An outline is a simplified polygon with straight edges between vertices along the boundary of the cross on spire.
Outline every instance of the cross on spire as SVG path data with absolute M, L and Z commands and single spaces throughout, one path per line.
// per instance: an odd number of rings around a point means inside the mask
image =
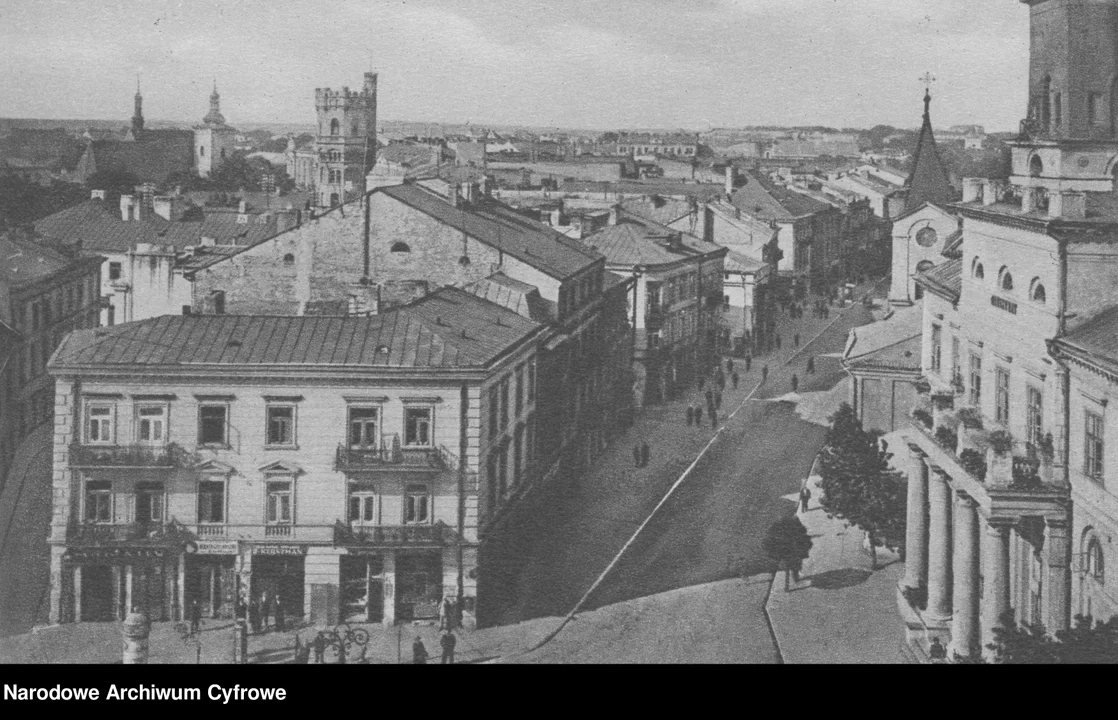
M 930 89 L 933 83 L 935 83 L 937 79 L 934 75 L 927 71 L 924 75 L 919 78 L 919 79 L 926 89 L 926 93 L 930 94 Z

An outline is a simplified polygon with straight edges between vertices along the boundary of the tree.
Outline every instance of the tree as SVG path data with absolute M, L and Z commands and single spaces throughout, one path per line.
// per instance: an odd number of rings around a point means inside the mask
M 776 521 L 769 529 L 762 542 L 762 549 L 769 558 L 778 564 L 785 574 L 785 593 L 790 590 L 790 575 L 793 571 L 798 574 L 802 567 L 803 561 L 809 557 L 812 541 L 800 519 L 793 514 Z
M 849 404 L 843 403 L 831 418 L 832 424 L 826 435 L 825 445 L 820 454 L 821 489 L 824 494 L 820 504 L 830 518 L 838 517 L 862 529 L 869 540 L 873 565 L 876 569 L 876 547 L 899 549 L 903 547 L 906 509 L 906 484 L 901 473 L 892 469 L 889 462 L 892 455 L 879 442 L 881 432 L 864 430 L 860 421 Z
M 1017 626 L 1012 613 L 1007 613 L 1002 620 L 1002 625 L 994 629 L 994 642 L 986 646 L 995 653 L 995 662 L 1002 664 L 1118 664 L 1118 617 L 1113 617 L 1106 621 L 1093 621 L 1091 617 L 1079 615 L 1075 617 L 1075 626 L 1071 629 L 1059 632 L 1053 637 L 1047 633 L 1042 625 Z
M 80 185 L 60 182 L 52 182 L 46 185 L 14 175 L 0 176 L 0 232 L 28 224 L 81 202 L 89 197 L 89 192 Z
M 115 208 L 119 206 L 119 202 L 121 194 L 132 194 L 137 186 L 141 184 L 140 178 L 130 171 L 119 168 L 112 168 L 108 169 L 95 171 L 86 181 L 86 187 L 91 190 L 105 190 L 105 203 L 110 208 Z

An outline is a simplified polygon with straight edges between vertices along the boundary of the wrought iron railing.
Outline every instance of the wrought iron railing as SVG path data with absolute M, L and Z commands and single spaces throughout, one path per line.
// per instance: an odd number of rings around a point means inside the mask
M 70 445 L 70 466 L 75 467 L 155 467 L 171 468 L 184 466 L 184 453 L 175 443 L 159 446 L 133 444 L 125 445 L 84 445 L 77 442 Z
M 402 467 L 439 470 L 447 469 L 443 451 L 435 447 L 412 447 L 386 446 L 378 448 L 355 447 L 341 445 L 337 447 L 335 467 L 337 471 L 375 469 L 383 467 L 397 468 Z
M 68 534 L 68 542 L 73 545 L 88 545 L 139 544 L 166 545 L 190 539 L 192 535 L 184 526 L 172 520 L 166 523 L 152 522 L 114 523 L 82 522 L 75 521 L 70 524 Z
M 355 524 L 348 524 L 338 521 L 334 527 L 334 542 L 335 546 L 355 545 L 388 546 L 393 547 L 423 545 L 428 546 L 435 545 L 442 546 L 453 542 L 453 531 L 441 521 L 428 525 L 377 525 L 363 526 Z

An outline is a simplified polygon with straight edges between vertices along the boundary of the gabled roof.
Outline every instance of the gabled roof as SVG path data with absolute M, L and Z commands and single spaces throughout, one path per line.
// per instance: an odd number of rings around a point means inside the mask
M 727 254 L 724 260 L 724 270 L 728 272 L 750 273 L 759 270 L 768 264 L 749 257 L 743 254 L 730 250 Z
M 946 237 L 944 241 L 944 246 L 941 252 L 943 256 L 954 259 L 962 258 L 962 251 L 963 233 L 961 227 Z
M 607 265 L 630 267 L 636 265 L 664 265 L 725 251 L 723 247 L 630 213 L 618 210 L 616 224 L 606 226 L 583 239 L 592 244 L 607 257 Z M 678 245 L 673 246 L 672 238 L 677 236 L 681 239 Z
M 962 259 L 952 259 L 939 264 L 928 270 L 914 274 L 913 278 L 930 292 L 934 293 L 954 303 L 958 301 L 961 295 Z
M 908 194 L 906 201 L 906 210 L 918 207 L 924 203 L 931 203 L 943 206 L 955 199 L 955 192 L 950 183 L 947 171 L 938 153 L 930 118 L 930 95 L 927 91 L 924 99 L 925 107 L 923 123 L 915 152 L 913 170 L 906 183 Z
M 539 323 L 547 323 L 553 320 L 557 314 L 556 304 L 541 297 L 537 287 L 512 279 L 500 271 L 465 286 L 463 290 Z
M 1057 341 L 1067 349 L 1087 354 L 1097 361 L 1105 361 L 1112 365 L 1118 365 L 1118 304 L 1098 313 Z
M 466 234 L 478 241 L 504 252 L 554 278 L 562 280 L 581 272 L 600 260 L 602 256 L 585 245 L 519 213 L 512 208 L 493 200 L 484 198 L 466 206 L 455 207 L 444 198 L 416 184 L 407 183 L 378 188 L 373 192 L 382 193 Z
M 483 367 L 543 326 L 461 289 L 446 287 L 413 303 L 369 317 L 259 316 L 216 315 L 164 316 L 114 326 L 73 332 L 62 342 L 49 364 L 52 369 L 80 366 L 206 366 L 321 368 L 326 367 L 424 369 L 458 369 Z
M 736 189 L 731 197 L 731 203 L 743 213 L 762 220 L 788 220 L 813 214 L 830 209 L 830 205 L 783 187 L 778 186 L 768 179 L 755 172 L 746 172 L 746 184 Z
M 669 198 L 662 198 L 656 197 L 629 198 L 621 203 L 621 208 L 628 213 L 646 218 L 665 225 L 669 225 L 691 214 L 692 210 L 692 203 L 691 199 Z
M 189 131 L 167 130 L 152 130 L 143 132 L 136 142 L 125 142 L 112 140 L 94 141 L 89 144 L 82 162 L 87 164 L 91 159 L 93 168 L 97 171 L 122 170 L 135 174 L 141 182 L 164 184 L 172 173 L 180 172 L 187 173 L 193 169 L 193 133 Z
M 15 287 L 33 283 L 70 268 L 77 263 L 83 262 L 82 258 L 68 256 L 42 244 L 23 239 L 19 239 L 9 233 L 0 237 L 0 279 L 8 285 Z M 90 257 L 83 260 L 91 261 Z

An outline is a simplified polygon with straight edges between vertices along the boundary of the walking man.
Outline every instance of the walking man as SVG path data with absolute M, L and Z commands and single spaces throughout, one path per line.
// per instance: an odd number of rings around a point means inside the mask
M 454 653 L 456 645 L 456 636 L 449 630 L 441 637 L 440 644 L 442 649 L 441 664 L 454 664 Z
M 316 664 L 320 664 L 324 663 L 324 653 L 326 645 L 326 640 L 323 632 L 318 632 L 313 641 L 314 661 Z
M 737 372 L 734 372 L 731 376 L 733 389 L 737 390 L 739 382 L 739 376 Z
M 413 645 L 413 664 L 426 664 L 428 653 L 420 637 L 416 635 Z
M 808 510 L 808 504 L 811 497 L 811 493 L 805 482 L 805 485 L 801 488 L 800 495 L 801 512 L 806 513 Z
M 762 378 L 763 382 L 767 380 L 768 371 L 768 367 L 767 364 L 762 367 Z
M 189 610 L 190 630 L 191 634 L 196 634 L 200 632 L 201 609 L 196 598 L 191 603 Z
M 751 370 L 751 366 L 752 358 L 751 354 L 747 354 L 745 358 L 745 366 L 747 374 Z
M 634 467 L 639 468 L 641 465 L 641 450 L 639 444 L 635 444 L 633 449 Z
M 649 461 L 650 455 L 650 449 L 648 443 L 642 441 L 641 448 L 641 467 L 647 467 Z
M 262 627 L 266 632 L 270 613 L 270 598 L 266 592 L 262 592 L 260 596 L 260 602 L 259 604 Z
M 794 348 L 799 348 L 800 341 L 800 337 L 798 333 L 795 333 L 793 338 L 794 344 Z
M 261 629 L 260 620 L 260 606 L 256 599 L 252 599 L 249 604 L 248 613 L 249 624 L 254 633 L 259 633 Z
M 695 419 L 695 423 L 696 427 L 701 426 L 702 420 L 703 411 L 701 406 L 696 406 L 694 415 Z
M 808 374 L 814 374 L 815 371 L 814 358 L 813 356 L 809 356 L 806 369 Z
M 688 428 L 693 424 L 694 416 L 694 409 L 692 405 L 688 405 L 686 409 L 686 421 Z
M 795 393 L 798 391 L 798 378 L 796 374 L 792 374 L 791 383 L 792 392 Z

